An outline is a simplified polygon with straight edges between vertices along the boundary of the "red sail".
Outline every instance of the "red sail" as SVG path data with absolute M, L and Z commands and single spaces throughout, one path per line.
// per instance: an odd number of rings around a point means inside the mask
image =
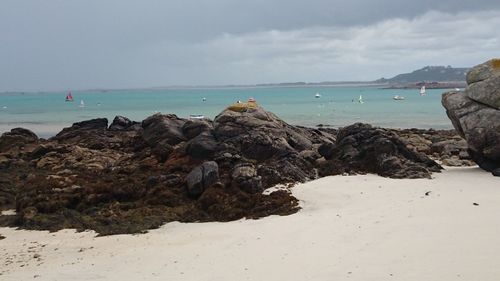
M 66 97 L 66 101 L 73 101 L 73 98 L 71 92 L 69 92 Z

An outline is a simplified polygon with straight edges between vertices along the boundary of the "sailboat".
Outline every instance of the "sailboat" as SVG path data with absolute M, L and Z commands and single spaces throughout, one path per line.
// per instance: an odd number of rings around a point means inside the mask
M 70 90 L 66 96 L 65 101 L 68 102 L 73 102 L 73 97 L 71 93 L 71 92 Z
M 422 96 L 426 95 L 426 89 L 425 85 L 421 87 L 420 92 L 420 96 Z
M 364 103 L 362 95 L 360 95 L 358 101 L 358 102 L 362 104 L 363 103 Z
M 81 100 L 80 103 L 79 107 L 81 108 L 85 107 L 85 104 L 83 100 Z

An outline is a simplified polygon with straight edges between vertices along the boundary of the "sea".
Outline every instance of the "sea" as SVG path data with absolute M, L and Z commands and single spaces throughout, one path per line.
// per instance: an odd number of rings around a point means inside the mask
M 72 91 L 74 102 L 65 102 L 66 91 L 52 92 L 0 93 L 0 134 L 16 127 L 24 127 L 32 130 L 41 137 L 49 137 L 75 122 L 102 117 L 108 118 L 110 123 L 115 116 L 120 115 L 138 122 L 155 113 L 171 113 L 183 118 L 198 114 L 213 119 L 228 106 L 238 101 L 245 101 L 252 97 L 265 109 L 274 113 L 289 124 L 313 127 L 320 125 L 336 128 L 359 122 L 364 122 L 383 127 L 396 128 L 420 128 L 451 129 L 452 126 L 441 103 L 441 96 L 447 89 L 429 89 L 425 96 L 419 96 L 419 89 L 387 89 L 371 86 L 349 86 L 315 87 L 306 86 L 302 87 L 243 87 L 159 89 L 107 90 Z M 393 100 L 394 95 L 404 96 L 405 100 Z M 322 97 L 316 98 L 316 93 Z M 359 102 L 360 95 L 363 102 Z

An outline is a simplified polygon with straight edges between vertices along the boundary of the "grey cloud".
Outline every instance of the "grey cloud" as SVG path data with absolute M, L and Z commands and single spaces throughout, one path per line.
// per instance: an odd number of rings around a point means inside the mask
M 439 49 L 439 44 L 453 32 L 464 33 L 464 29 L 477 29 L 466 36 L 486 38 L 478 48 L 466 54 L 459 54 L 470 42 L 454 42 L 459 58 L 452 58 L 444 52 L 442 56 L 427 55 L 419 59 L 465 63 L 470 64 L 484 49 L 498 46 L 498 34 L 485 24 L 493 20 L 480 18 L 484 10 L 499 11 L 500 3 L 486 0 L 467 1 L 449 0 L 438 1 L 364 0 L 305 0 L 253 1 L 218 0 L 152 0 L 146 1 L 124 0 L 1 0 L 0 8 L 0 90 L 111 87 L 128 87 L 176 84 L 207 84 L 288 81 L 297 79 L 328 80 L 374 76 L 375 70 L 360 71 L 353 66 L 399 56 L 415 57 L 422 52 L 414 48 L 415 37 L 419 37 L 420 48 Z M 427 33 L 410 27 L 422 22 L 422 15 L 428 18 L 429 10 L 442 11 L 428 21 L 440 22 L 438 26 L 429 23 L 428 28 L 436 31 Z M 336 73 L 327 64 L 342 65 L 345 61 L 354 62 L 346 67 L 343 75 Z M 378 39 L 378 35 L 370 36 L 370 32 L 393 33 L 400 37 Z M 387 67 L 379 67 L 379 75 L 387 72 Z M 398 33 L 393 28 L 401 28 L 408 33 Z M 316 71 L 321 74 L 316 79 L 312 76 Z

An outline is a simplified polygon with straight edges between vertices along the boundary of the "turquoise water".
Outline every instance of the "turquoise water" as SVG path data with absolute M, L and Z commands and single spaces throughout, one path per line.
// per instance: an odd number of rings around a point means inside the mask
M 115 115 L 122 115 L 134 120 L 142 120 L 156 112 L 173 113 L 181 117 L 187 117 L 191 114 L 201 114 L 212 119 L 226 107 L 237 100 L 245 101 L 250 97 L 254 97 L 260 105 L 276 114 L 290 124 L 309 126 L 324 124 L 339 127 L 358 122 L 367 122 L 379 126 L 397 128 L 432 128 L 439 129 L 452 127 L 440 102 L 442 93 L 447 90 L 428 90 L 426 96 L 420 96 L 417 89 L 383 89 L 368 87 L 300 87 L 276 88 L 243 88 L 197 89 L 132 90 L 88 91 L 72 91 L 75 102 L 64 102 L 66 92 L 28 93 L 0 93 L 0 132 L 19 126 L 27 127 L 42 135 L 51 135 L 63 127 L 75 122 L 98 117 L 105 117 L 111 120 Z M 395 101 L 391 98 L 395 95 L 401 95 L 407 98 L 403 101 Z M 363 96 L 364 104 L 357 103 L 359 95 Z M 80 100 L 84 101 L 86 107 L 80 108 Z M 314 98 L 316 93 L 321 93 L 321 98 Z M 204 96 L 207 101 L 202 101 Z

